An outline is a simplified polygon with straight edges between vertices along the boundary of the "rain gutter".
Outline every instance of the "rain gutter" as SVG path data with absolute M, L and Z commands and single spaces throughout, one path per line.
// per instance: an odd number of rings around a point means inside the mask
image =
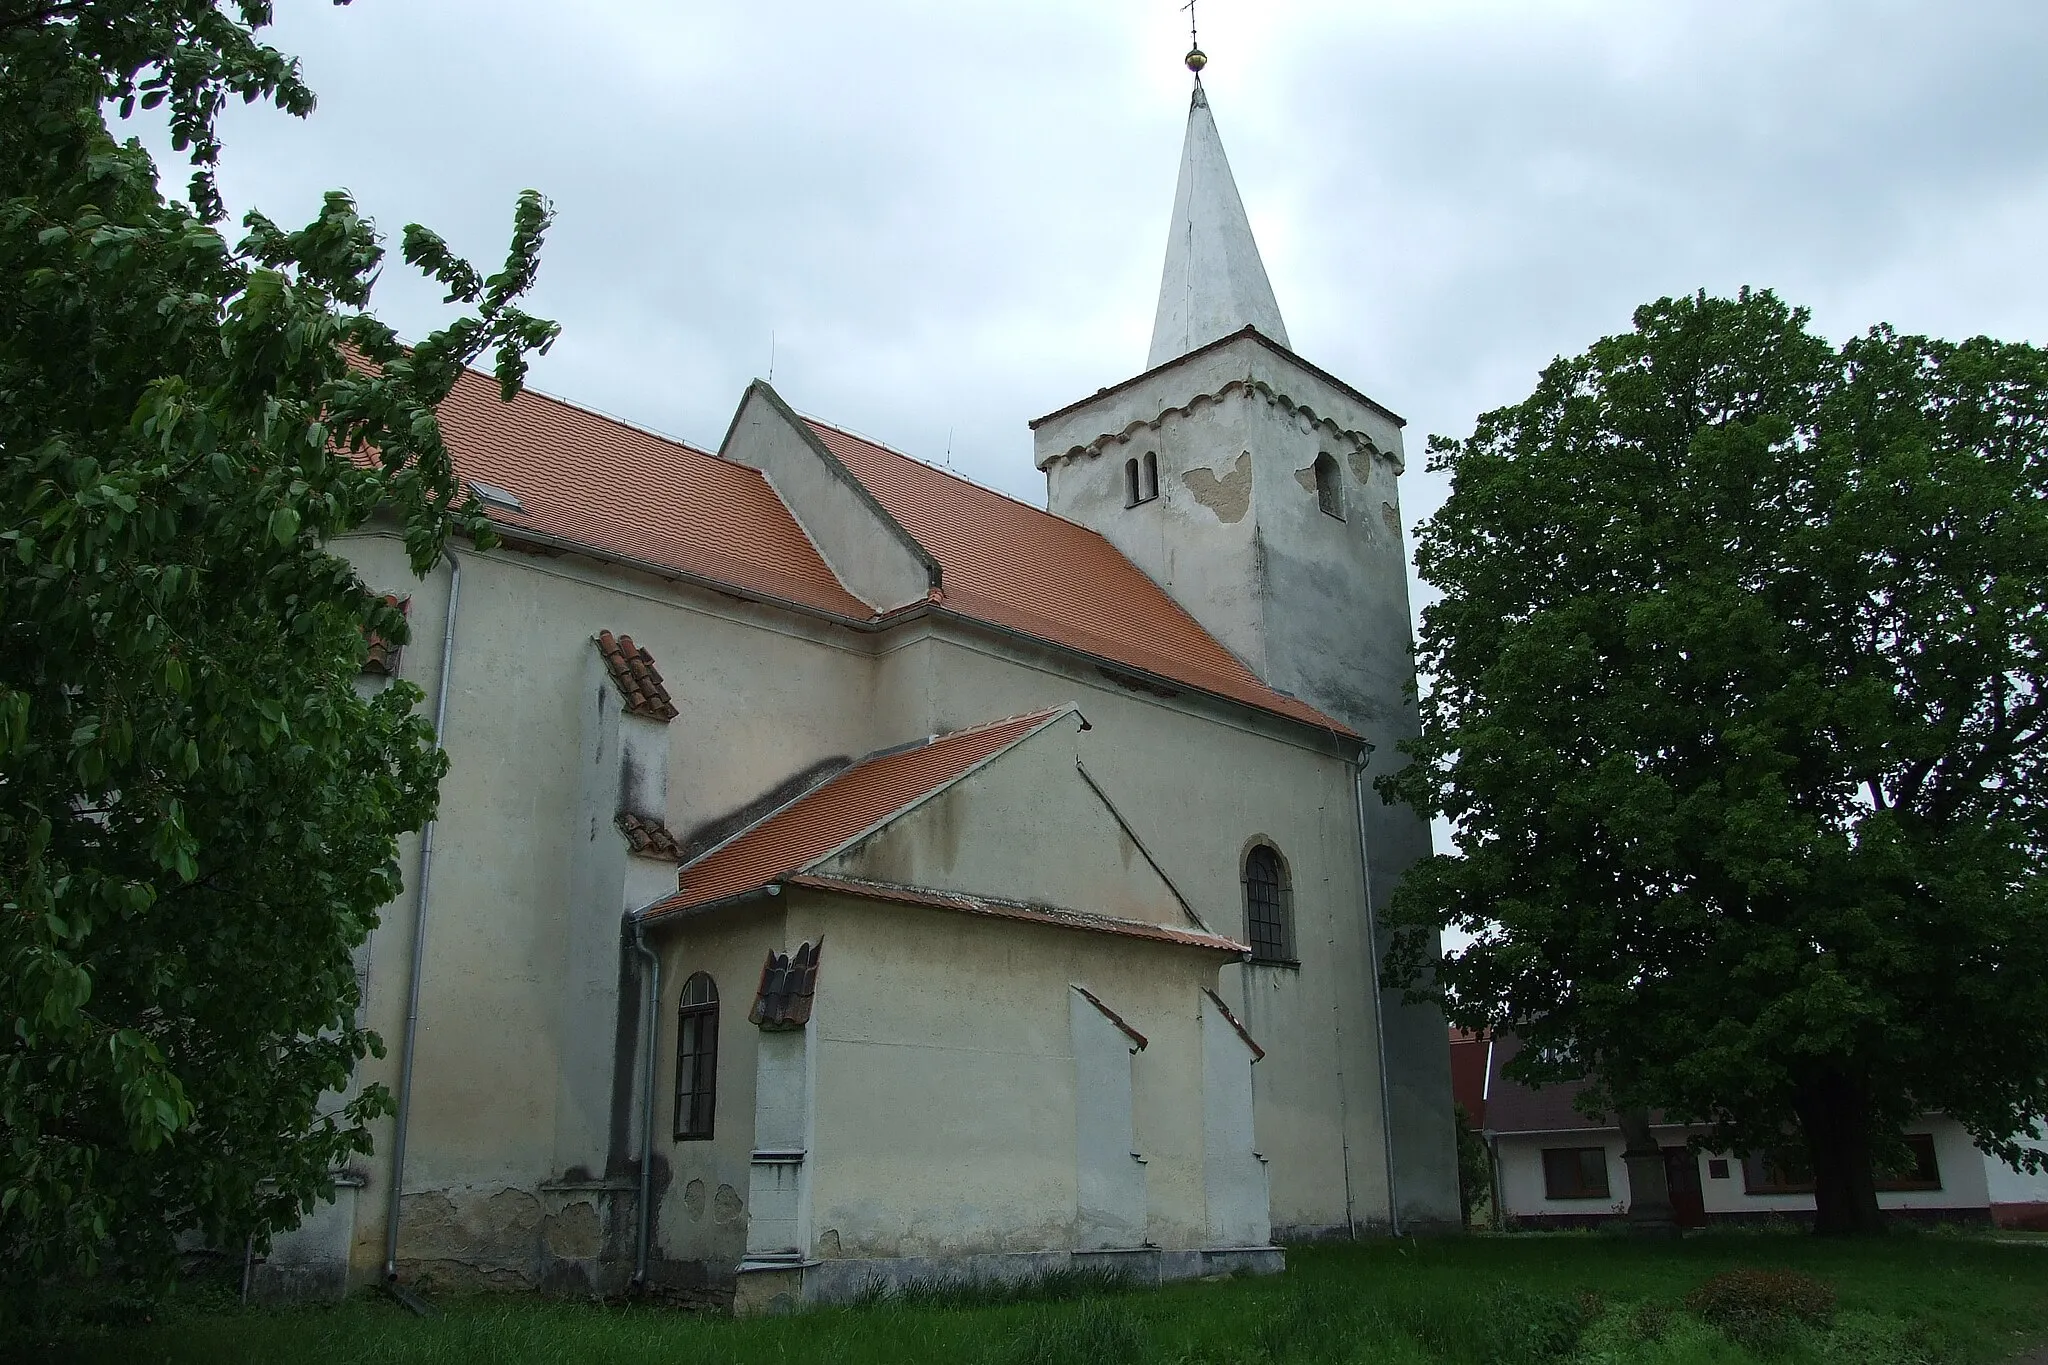
M 1366 911 L 1365 924 L 1376 1041 L 1390 1231 L 1395 1238 L 1401 1235 L 1394 1149 L 1394 1138 L 1385 1036 L 1387 1021 L 1382 1000 L 1381 963 L 1377 940 L 1365 814 L 1365 770 L 1373 750 L 1367 745 L 1356 759 L 1355 778 L 1359 846 Z
M 427 933 L 435 832 L 438 820 L 433 818 L 424 825 L 419 866 L 419 886 L 413 934 L 408 1009 L 402 1040 L 398 1099 L 394 1130 L 392 1169 L 386 1216 L 384 1279 L 395 1284 L 404 1172 L 411 1108 L 424 956 Z M 451 550 L 446 552 L 451 568 L 434 717 L 435 750 L 443 751 L 463 560 Z

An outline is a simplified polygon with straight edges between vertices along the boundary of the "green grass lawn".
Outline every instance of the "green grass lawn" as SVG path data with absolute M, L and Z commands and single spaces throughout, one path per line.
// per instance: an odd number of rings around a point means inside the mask
M 67 1342 L 36 1347 L 36 1358 L 127 1365 L 288 1361 L 298 1365 L 439 1365 L 558 1361 L 612 1365 L 920 1365 L 1221 1365 L 1225 1362 L 1388 1362 L 1393 1365 L 1643 1362 L 1684 1365 L 1827 1361 L 1875 1365 L 2009 1360 L 2048 1340 L 2048 1244 L 1907 1233 L 1876 1244 L 1837 1245 L 1794 1234 L 1698 1234 L 1680 1244 L 1640 1245 L 1604 1235 L 1530 1235 L 1296 1249 L 1284 1277 L 1194 1283 L 1147 1291 L 1075 1294 L 1076 1284 L 1043 1286 L 1055 1296 L 1009 1302 L 890 1302 L 741 1322 L 669 1311 L 505 1297 L 443 1302 L 441 1316 L 424 1321 L 374 1297 L 327 1309 L 202 1311 L 198 1302 L 171 1304 L 149 1325 L 78 1330 Z M 1832 1287 L 1838 1302 L 1830 1326 L 1793 1325 L 1745 1348 L 1685 1310 L 1685 1297 L 1715 1273 L 1738 1267 L 1797 1270 Z

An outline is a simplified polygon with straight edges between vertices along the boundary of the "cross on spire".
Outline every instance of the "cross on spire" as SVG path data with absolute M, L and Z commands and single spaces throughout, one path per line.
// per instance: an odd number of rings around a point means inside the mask
M 1196 0 L 1188 0 L 1182 7 L 1190 16 L 1190 49 L 1184 61 L 1199 83 L 1201 69 L 1205 67 L 1207 60 L 1199 45 L 1196 10 Z

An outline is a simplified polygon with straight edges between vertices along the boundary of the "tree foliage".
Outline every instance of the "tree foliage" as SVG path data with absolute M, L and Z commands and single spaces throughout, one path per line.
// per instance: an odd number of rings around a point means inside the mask
M 1823 1231 L 1878 1227 L 1872 1166 L 1895 1156 L 1899 1126 L 1923 1110 L 1952 1114 L 1991 1152 L 2028 1160 L 2015 1136 L 2048 1113 L 2048 913 L 2041 874 L 2048 697 L 2048 355 L 2027 345 L 1929 340 L 1878 328 L 1836 349 L 1769 292 L 1667 300 L 1637 310 L 1634 330 L 1552 363 L 1527 401 L 1482 416 L 1469 440 L 1432 440 L 1433 467 L 1453 477 L 1451 497 L 1419 538 L 1418 567 L 1444 597 L 1424 613 L 1418 658 L 1431 681 L 1415 763 L 1381 789 L 1452 820 L 1458 852 L 1417 866 L 1398 893 L 1393 981 L 1418 982 L 1439 925 L 1477 936 L 1436 975 L 1453 1019 L 1519 1031 L 1524 1080 L 1594 1076 L 1593 1106 L 1659 1106 L 1740 1150 L 1764 1149 L 1801 1132 L 1812 1160 Z
M 367 632 L 402 641 L 405 621 L 322 545 L 379 513 L 401 525 L 415 570 L 429 570 L 451 534 L 489 537 L 455 477 L 433 414 L 463 366 L 489 351 L 508 400 L 555 327 L 521 311 L 550 211 L 536 193 L 519 198 L 506 268 L 485 279 L 424 228 L 405 229 L 404 258 L 443 285 L 462 316 L 409 349 L 366 310 L 383 253 L 371 225 L 339 191 L 298 231 L 250 213 L 237 243 L 222 234 L 214 120 L 230 96 L 304 116 L 314 104 L 294 62 L 256 39 L 271 9 L 259 0 L 0 0 L 0 994 L 0 1282 L 18 1287 L 117 1252 L 128 1271 L 160 1275 L 182 1230 L 228 1246 L 294 1223 L 369 1144 L 366 1124 L 387 1106 L 381 1088 L 347 1089 L 358 1061 L 381 1044 L 358 1024 L 354 954 L 399 886 L 396 837 L 430 817 L 443 763 L 409 685 L 358 694 Z M 188 202 L 164 197 L 142 146 L 113 139 L 105 115 L 159 108 L 193 169 Z

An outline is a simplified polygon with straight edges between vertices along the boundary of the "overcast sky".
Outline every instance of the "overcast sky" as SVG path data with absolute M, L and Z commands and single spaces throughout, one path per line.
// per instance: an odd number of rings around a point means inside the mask
M 1026 421 L 1144 368 L 1190 82 L 1179 0 L 578 0 L 281 1 L 270 41 L 299 56 L 321 103 L 309 121 L 239 107 L 225 121 L 229 204 L 303 222 L 327 187 L 346 187 L 389 234 L 417 219 L 487 266 L 502 252 L 516 191 L 540 188 L 558 211 L 532 307 L 565 329 L 531 377 L 537 387 L 714 449 L 747 380 L 768 373 L 794 406 L 936 463 L 1042 503 Z M 1775 287 L 1837 338 L 1884 320 L 1906 330 L 2048 342 L 2048 2 L 2003 0 L 1201 0 L 1211 101 L 1296 350 L 1409 418 L 1404 514 L 1411 528 L 1445 492 L 1421 466 L 1427 433 L 1465 434 L 1477 412 L 1526 396 L 1542 364 L 1622 328 L 1637 303 L 1698 288 Z M 408 336 L 436 325 L 436 298 L 394 262 L 379 293 L 380 312 Z

